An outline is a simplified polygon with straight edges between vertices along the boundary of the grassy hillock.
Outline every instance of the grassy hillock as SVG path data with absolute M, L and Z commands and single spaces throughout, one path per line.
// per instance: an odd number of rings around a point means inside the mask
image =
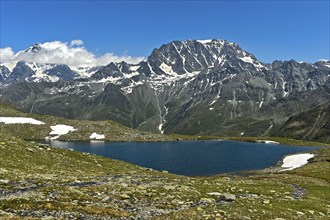
M 0 117 L 29 117 L 46 123 L 42 125 L 22 124 L 8 124 L 0 123 L 0 132 L 6 134 L 21 138 L 25 140 L 44 140 L 48 136 L 51 131 L 50 125 L 63 124 L 71 126 L 78 130 L 64 135 L 60 136 L 59 140 L 74 141 L 90 141 L 90 135 L 94 132 L 105 135 L 105 141 L 161 141 L 174 140 L 178 138 L 183 138 L 187 139 L 188 137 L 177 135 L 166 136 L 158 133 L 153 133 L 134 130 L 126 127 L 116 122 L 108 120 L 109 121 L 97 121 L 77 120 L 73 120 L 55 117 L 54 116 L 29 114 L 19 111 L 7 105 L 0 103 Z

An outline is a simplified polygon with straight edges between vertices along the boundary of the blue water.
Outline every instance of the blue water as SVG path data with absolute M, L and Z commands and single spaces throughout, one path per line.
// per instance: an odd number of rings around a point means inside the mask
M 299 147 L 277 144 L 250 143 L 246 142 L 224 141 L 188 141 L 166 142 L 147 143 L 127 142 L 69 142 L 51 141 L 50 144 L 54 146 L 73 149 L 82 152 L 86 152 L 111 158 L 125 161 L 145 167 L 151 168 L 157 170 L 165 170 L 171 173 L 190 176 L 195 176 L 210 175 L 233 172 L 261 169 L 273 166 L 286 155 L 309 151 L 317 149 L 317 147 Z

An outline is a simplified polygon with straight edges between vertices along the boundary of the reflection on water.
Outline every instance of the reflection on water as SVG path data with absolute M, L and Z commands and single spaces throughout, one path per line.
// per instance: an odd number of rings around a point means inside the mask
M 91 147 L 103 147 L 105 145 L 105 141 L 91 140 L 90 143 Z

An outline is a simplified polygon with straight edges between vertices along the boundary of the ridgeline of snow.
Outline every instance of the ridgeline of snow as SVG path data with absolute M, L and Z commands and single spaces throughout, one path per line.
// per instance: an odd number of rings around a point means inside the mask
M 291 170 L 295 169 L 304 165 L 307 164 L 309 159 L 315 156 L 313 155 L 315 154 L 305 153 L 306 154 L 301 154 L 286 156 L 283 160 L 283 164 L 281 167 L 285 169 L 280 170 L 280 172 L 282 171 Z
M 39 121 L 32 118 L 20 117 L 0 117 L 0 123 L 11 124 L 32 124 L 37 125 L 46 124 L 43 122 Z
M 49 133 L 50 137 L 45 137 L 51 139 L 56 139 L 60 137 L 62 135 L 68 134 L 68 133 L 77 130 L 74 127 L 66 125 L 61 124 L 57 124 L 59 125 L 51 126 L 49 127 L 53 130 Z
M 101 139 L 105 139 L 105 135 L 99 134 L 95 132 L 94 132 L 90 135 L 90 139 L 101 140 Z

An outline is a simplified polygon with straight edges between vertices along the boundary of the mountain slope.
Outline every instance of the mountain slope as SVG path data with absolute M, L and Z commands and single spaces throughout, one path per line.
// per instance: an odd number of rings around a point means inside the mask
M 174 41 L 154 50 L 147 59 L 138 64 L 118 63 L 111 63 L 106 66 L 94 68 L 88 77 L 70 72 L 70 68 L 57 65 L 51 68 L 56 71 L 45 71 L 37 73 L 35 66 L 42 66 L 46 70 L 45 64 L 18 63 L 14 69 L 0 85 L 0 100 L 26 112 L 46 114 L 75 119 L 104 120 L 108 119 L 116 121 L 128 127 L 140 130 L 163 133 L 200 134 L 215 134 L 235 136 L 245 135 L 256 136 L 271 135 L 291 116 L 329 101 L 329 96 L 323 94 L 320 98 L 310 99 L 311 105 L 299 96 L 307 98 L 317 91 L 321 91 L 329 79 L 330 61 L 320 61 L 313 64 L 293 61 L 275 61 L 270 64 L 261 63 L 257 58 L 234 43 L 223 40 L 188 40 L 186 41 Z
M 0 129 L 2 135 L 13 136 L 26 140 L 43 140 L 47 137 L 51 137 L 50 132 L 52 131 L 51 126 L 60 125 L 62 124 L 73 127 L 75 131 L 62 135 L 58 138 L 59 140 L 78 141 L 88 141 L 94 139 L 90 136 L 95 133 L 106 136 L 101 140 L 112 141 L 156 141 L 175 140 L 178 136 L 165 136 L 160 134 L 148 133 L 130 129 L 112 121 L 101 121 L 71 120 L 50 116 L 42 115 L 28 114 L 12 108 L 7 105 L 0 103 Z M 24 124 L 20 123 L 16 124 L 8 124 L 1 122 L 2 117 L 19 117 L 32 118 L 43 123 L 44 124 Z
M 291 138 L 317 141 L 329 143 L 330 141 L 330 104 L 329 103 L 320 105 L 309 110 L 293 116 L 291 116 L 279 130 L 276 134 L 279 136 L 291 137 Z

